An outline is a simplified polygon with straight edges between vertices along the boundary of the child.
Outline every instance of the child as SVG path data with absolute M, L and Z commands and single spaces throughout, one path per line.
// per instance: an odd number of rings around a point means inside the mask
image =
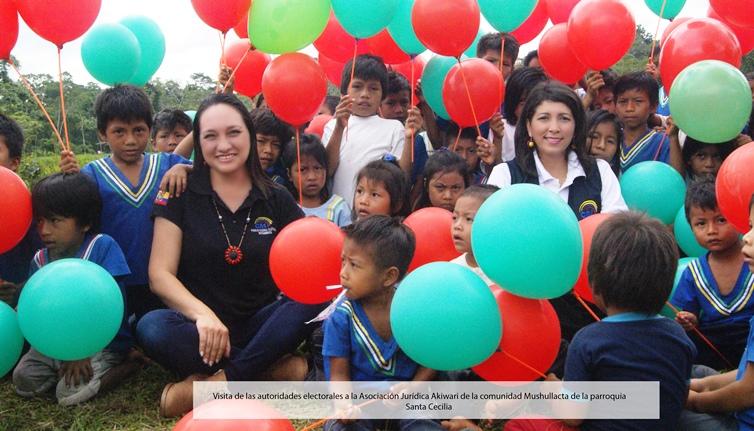
M 33 211 L 39 233 L 46 247 L 36 253 L 31 263 L 30 275 L 49 262 L 67 258 L 79 258 L 88 260 L 103 267 L 117 280 L 122 292 L 124 279 L 130 272 L 124 256 L 118 244 L 107 234 L 97 234 L 102 204 L 97 187 L 91 179 L 82 174 L 68 174 L 56 173 L 40 181 L 34 188 L 32 193 Z M 106 387 L 114 384 L 118 365 L 122 364 L 131 346 L 131 337 L 124 318 L 121 328 L 111 343 L 92 357 L 76 361 L 60 361 L 45 356 L 33 348 L 23 356 L 13 374 L 13 382 L 19 395 L 26 397 L 41 395 L 54 387 L 57 401 L 62 405 L 75 405 L 89 400 Z
M 303 200 L 300 204 L 306 216 L 316 216 L 330 221 L 341 227 L 351 224 L 352 220 L 351 211 L 343 198 L 334 194 L 330 196 L 326 186 L 327 160 L 326 150 L 319 139 L 315 135 L 305 134 L 301 136 L 300 149 L 300 167 L 297 161 L 297 151 L 295 145 L 288 145 L 282 158 L 291 179 L 292 193 L 298 200 L 299 174 L 299 169 L 301 173 L 302 192 Z
M 527 53 L 523 60 L 523 66 L 526 67 L 541 67 L 539 60 L 538 54 L 538 50 L 532 50 Z
M 338 302 L 335 310 L 325 322 L 325 337 L 323 349 L 325 360 L 325 377 L 331 381 L 418 381 L 431 380 L 434 376 L 434 371 L 420 366 L 407 357 L 398 346 L 390 326 L 390 306 L 398 283 L 405 275 L 414 253 L 415 241 L 413 233 L 396 219 L 386 216 L 372 216 L 356 222 L 345 229 L 346 237 L 343 248 L 340 280 L 346 295 Z M 351 424 L 344 420 L 330 420 L 325 426 L 326 431 L 336 431 L 352 429 L 367 430 L 377 429 L 373 421 L 363 420 Z M 443 430 L 439 424 L 430 421 L 421 421 L 424 429 Z M 401 420 L 399 430 L 409 430 L 411 421 L 415 427 L 419 421 Z
M 491 185 L 472 185 L 463 192 L 456 202 L 453 212 L 453 221 L 451 232 L 455 248 L 461 255 L 450 262 L 465 266 L 473 270 L 478 275 L 489 285 L 495 284 L 480 269 L 475 259 L 471 246 L 471 231 L 473 222 L 476 214 L 483 202 L 498 190 L 498 187 Z
M 269 177 L 276 183 L 288 187 L 289 180 L 286 172 L 280 161 L 280 156 L 291 139 L 292 135 L 292 131 L 290 127 L 278 119 L 271 110 L 264 108 L 260 108 L 252 111 L 252 116 L 257 148 L 261 165 Z
M 524 67 L 514 70 L 506 84 L 506 89 L 503 108 L 504 119 L 504 133 L 502 141 L 502 152 L 500 156 L 500 160 L 506 162 L 515 159 L 515 132 L 526 100 L 532 89 L 542 82 L 548 81 L 548 78 L 541 68 Z
M 452 123 L 448 138 L 455 136 L 459 139 L 452 142 L 447 142 L 447 148 L 459 155 L 466 161 L 468 170 L 470 177 L 471 184 L 482 184 L 486 182 L 488 176 L 495 164 L 495 157 L 494 148 L 488 140 L 477 135 L 477 131 L 473 128 L 464 128 L 458 136 L 458 127 Z
M 318 115 L 325 115 L 334 116 L 336 108 L 339 102 L 339 98 L 335 96 L 328 95 L 325 99 L 321 106 L 319 112 L 318 110 Z
M 500 71 L 501 51 L 501 47 L 503 51 L 502 70 L 504 82 L 511 74 L 515 63 L 518 57 L 519 49 L 519 44 L 515 37 L 507 33 L 503 33 L 501 38 L 501 33 L 495 32 L 484 35 L 478 42 L 476 52 L 476 56 L 493 64 Z M 502 47 L 503 36 L 505 45 Z
M 616 176 L 620 175 L 620 161 L 618 151 L 619 143 L 623 141 L 623 133 L 621 125 L 616 115 L 613 113 L 603 109 L 591 111 L 587 114 L 587 147 L 589 154 L 598 159 L 602 159 L 609 163 Z
M 700 142 L 693 138 L 686 136 L 682 150 L 682 156 L 686 173 L 687 181 L 692 181 L 698 177 L 707 176 L 715 177 L 725 159 L 736 148 L 735 145 L 736 140 L 718 144 L 709 144 Z
M 151 132 L 152 147 L 154 152 L 159 152 L 172 153 L 178 145 L 192 130 L 192 122 L 190 117 L 182 111 L 177 109 L 173 110 L 169 109 L 164 109 L 155 115 Z
M 356 187 L 353 200 L 353 217 L 357 220 L 373 215 L 406 216 L 408 212 L 408 183 L 405 175 L 393 161 L 389 161 L 385 159 L 371 162 L 359 171 L 356 180 Z
M 728 360 L 724 361 L 701 340 L 694 339 L 699 353 L 696 362 L 721 370 L 740 357 L 745 347 L 745 337 L 749 330 L 749 321 L 754 314 L 754 301 L 751 296 L 754 291 L 754 278 L 748 268 L 740 251 L 743 244 L 735 227 L 728 223 L 718 207 L 715 192 L 714 178 L 702 177 L 688 185 L 685 207 L 686 216 L 698 243 L 710 251 L 703 256 L 691 262 L 681 277 L 671 302 L 680 311 L 675 319 L 688 331 L 696 327 L 707 337 Z
M 426 165 L 423 173 L 424 181 L 422 194 L 414 206 L 414 211 L 426 207 L 439 207 L 452 212 L 460 195 L 470 184 L 467 162 L 456 153 L 449 151 L 437 151 L 431 156 Z
M 691 371 L 692 359 L 696 352 L 693 344 L 679 326 L 671 320 L 658 315 L 672 289 L 678 254 L 674 240 L 663 224 L 642 214 L 631 212 L 623 212 L 612 216 L 599 227 L 594 235 L 588 266 L 588 273 L 596 304 L 606 312 L 608 317 L 599 322 L 592 323 L 577 333 L 569 347 L 566 361 L 564 381 L 659 381 L 659 420 L 562 420 L 569 426 L 582 425 L 583 430 L 629 429 L 634 430 L 675 430 L 688 392 L 688 381 Z M 553 426 L 553 420 L 536 421 L 512 421 L 506 425 L 506 431 L 529 429 L 573 429 L 566 427 Z M 521 422 L 539 425 L 533 428 L 521 427 Z M 557 380 L 552 374 L 547 380 Z

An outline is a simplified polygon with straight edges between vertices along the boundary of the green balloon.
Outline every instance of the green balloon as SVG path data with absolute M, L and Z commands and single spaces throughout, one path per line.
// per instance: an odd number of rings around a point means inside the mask
M 708 251 L 699 244 L 685 215 L 685 208 L 682 206 L 679 210 L 676 216 L 673 224 L 675 239 L 682 251 L 689 257 L 700 257 Z
M 628 207 L 633 210 L 642 211 L 668 225 L 674 221 L 679 209 L 683 207 L 685 198 L 686 188 L 684 180 L 676 170 L 666 163 L 655 161 L 645 161 L 637 164 L 628 169 L 620 178 L 620 183 L 622 194 Z
M 165 52 L 165 38 L 160 28 L 157 23 L 149 18 L 142 16 L 131 16 L 120 20 L 120 23 L 129 29 L 137 37 L 141 52 L 141 60 L 134 75 L 130 78 L 129 83 L 138 86 L 144 86 L 159 68 L 164 58 Z
M 478 2 L 482 13 L 489 23 L 499 32 L 510 32 L 516 30 L 532 13 L 539 1 L 546 1 L 544 0 L 479 0 Z
M 325 30 L 330 12 L 330 0 L 254 0 L 249 13 L 248 32 L 251 43 L 260 51 L 271 54 L 280 54 L 298 51 L 313 42 Z
M 18 304 L 18 319 L 21 332 L 33 347 L 43 354 L 55 359 L 69 361 L 90 357 L 108 345 L 116 335 L 124 317 L 124 302 L 121 290 L 111 275 L 99 265 L 82 259 L 61 259 L 44 266 L 29 279 L 23 289 Z
M 681 11 L 685 4 L 686 0 L 645 0 L 646 5 L 659 17 L 670 20 L 674 19 Z M 665 3 L 664 10 L 663 9 L 663 3 Z
M 480 40 L 487 33 L 480 28 L 476 37 L 470 46 L 464 51 L 463 55 L 469 58 L 473 58 L 477 57 L 477 47 Z
M 394 18 L 386 28 L 400 49 L 410 55 L 418 55 L 424 52 L 426 48 L 419 40 L 415 33 L 411 19 L 412 10 L 415 0 L 399 0 L 399 2 Z
M 385 28 L 392 20 L 398 8 L 398 4 L 399 0 L 332 0 L 332 8 L 335 15 L 339 22 L 346 32 L 358 39 L 364 39 L 375 35 Z
M 23 345 L 23 337 L 20 330 L 16 313 L 11 307 L 4 302 L 0 300 L 0 347 L 0 377 L 1 378 L 10 371 L 19 359 Z
M 721 143 L 736 138 L 748 121 L 752 110 L 752 92 L 744 75 L 736 68 L 727 63 L 716 60 L 705 60 L 693 64 L 684 69 L 674 80 L 669 97 L 670 108 L 675 124 L 689 136 L 699 141 L 707 143 Z
M 442 91 L 445 79 L 451 69 L 457 62 L 456 58 L 434 55 L 426 65 L 421 78 L 421 88 L 423 96 L 432 110 L 440 117 L 446 120 L 451 119 L 445 107 L 442 95 Z
M 438 370 L 455 370 L 469 368 L 483 362 L 492 355 L 500 343 L 502 334 L 502 321 L 499 309 L 491 290 L 481 278 L 468 268 L 449 262 L 435 262 L 421 266 L 407 275 L 398 288 L 391 304 L 390 317 L 392 331 L 399 346 L 414 361 L 426 367 Z M 447 318 L 451 309 L 453 318 Z
M 516 184 L 498 191 L 485 201 L 477 212 L 472 228 L 471 243 L 474 256 L 485 274 L 502 288 L 516 295 L 536 299 L 560 297 L 572 288 L 579 276 L 582 263 L 583 246 L 579 225 L 575 214 L 559 196 L 538 185 L 528 184 Z M 543 270 L 542 262 L 546 262 L 546 270 Z
M 128 28 L 121 24 L 101 24 L 92 28 L 86 35 L 81 46 L 81 54 L 84 65 L 90 74 L 96 79 L 104 84 L 111 85 L 128 82 L 136 74 L 141 58 L 141 51 L 137 37 Z
M 685 270 L 692 261 L 696 259 L 695 257 L 687 257 L 679 259 L 674 281 L 674 285 L 668 298 L 668 303 L 672 299 L 680 281 L 682 275 Z M 662 309 L 660 314 L 664 316 L 669 318 L 674 319 L 676 315 L 675 311 L 667 305 L 664 305 Z

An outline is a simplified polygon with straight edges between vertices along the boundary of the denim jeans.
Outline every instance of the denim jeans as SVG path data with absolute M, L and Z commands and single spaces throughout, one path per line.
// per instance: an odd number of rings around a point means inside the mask
M 374 431 L 378 429 L 383 429 L 379 426 L 386 421 L 382 420 L 370 420 L 364 419 L 345 425 L 335 420 L 327 421 L 324 427 L 324 431 Z M 404 419 L 402 420 L 396 420 L 397 425 L 396 429 L 400 431 L 443 431 L 444 429 L 438 421 L 417 419 Z

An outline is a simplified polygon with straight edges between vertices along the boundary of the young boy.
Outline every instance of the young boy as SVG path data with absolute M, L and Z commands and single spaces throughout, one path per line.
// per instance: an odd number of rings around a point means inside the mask
M 154 152 L 159 152 L 172 153 L 180 142 L 192 131 L 192 122 L 190 117 L 181 110 L 164 109 L 155 115 L 151 132 L 152 147 Z
M 754 300 L 751 295 L 754 290 L 754 279 L 740 251 L 743 244 L 735 227 L 726 221 L 717 204 L 714 178 L 703 177 L 690 184 L 686 195 L 685 212 L 697 242 L 710 251 L 703 256 L 691 262 L 681 277 L 671 302 L 680 311 L 675 319 L 689 332 L 696 327 L 708 338 L 727 359 L 723 360 L 703 342 L 692 336 L 699 352 L 696 362 L 717 369 L 722 369 L 735 362 L 743 352 L 749 328 L 749 321 L 754 314 Z
M 478 136 L 475 128 L 466 128 L 462 129 L 459 136 L 458 131 L 458 127 L 452 122 L 448 137 L 447 148 L 461 156 L 466 161 L 472 184 L 484 184 L 495 164 L 495 148 L 488 140 Z M 457 141 L 453 138 L 451 142 L 452 137 L 456 137 Z
M 40 181 L 33 189 L 32 196 L 34 217 L 37 228 L 45 246 L 36 253 L 31 263 L 30 276 L 47 263 L 60 259 L 77 258 L 88 260 L 101 266 L 111 274 L 123 289 L 122 281 L 130 272 L 124 256 L 118 244 L 108 235 L 97 234 L 102 204 L 97 187 L 91 179 L 80 173 L 70 174 L 56 173 Z M 33 348 L 23 356 L 13 374 L 13 382 L 19 395 L 26 397 L 42 395 L 54 387 L 57 401 L 62 405 L 73 405 L 89 400 L 105 387 L 110 387 L 115 383 L 119 368 L 131 346 L 131 338 L 125 319 L 119 331 L 111 343 L 92 357 L 76 361 L 60 361 L 45 356 Z
M 270 109 L 266 108 L 260 108 L 252 111 L 252 117 L 257 145 L 257 149 L 262 167 L 271 179 L 275 182 L 286 187 L 288 186 L 289 180 L 285 169 L 280 161 L 280 156 L 290 141 L 292 136 L 292 131 L 290 127 L 278 119 Z
M 485 200 L 495 193 L 499 188 L 492 185 L 473 185 L 465 190 L 461 195 L 456 202 L 453 214 L 453 221 L 451 229 L 451 233 L 454 245 L 456 249 L 462 255 L 450 261 L 469 268 L 479 275 L 489 286 L 495 284 L 482 271 L 475 259 L 471 246 L 471 230 L 474 219 L 477 212 Z
M 405 276 L 415 248 L 415 239 L 413 233 L 397 219 L 386 216 L 374 215 L 360 220 L 345 228 L 346 236 L 341 256 L 342 260 L 340 279 L 346 295 L 338 302 L 335 310 L 325 322 L 325 336 L 323 350 L 326 378 L 331 381 L 419 381 L 433 379 L 434 371 L 420 366 L 407 357 L 399 348 L 390 328 L 390 306 L 398 282 Z M 365 430 L 376 429 L 373 421 L 361 420 L 349 426 L 346 420 L 330 420 L 325 426 L 326 431 L 336 431 L 354 429 Z M 420 421 L 428 429 L 442 430 L 440 424 L 430 421 Z M 407 429 L 410 422 L 416 427 L 418 421 L 400 421 L 400 429 Z
M 500 69 L 501 53 L 501 47 L 503 51 L 502 70 L 504 82 L 509 77 L 512 72 L 519 53 L 519 44 L 515 37 L 508 33 L 504 33 L 504 47 L 501 46 L 503 40 L 501 33 L 495 32 L 487 34 L 480 39 L 477 45 L 476 53 L 477 57 L 485 60 L 491 63 L 498 69 Z

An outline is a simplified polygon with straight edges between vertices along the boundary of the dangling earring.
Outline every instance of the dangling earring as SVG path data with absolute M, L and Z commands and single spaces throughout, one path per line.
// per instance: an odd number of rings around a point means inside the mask
M 535 147 L 535 143 L 533 142 L 532 138 L 530 138 L 528 143 L 528 147 L 532 149 Z

